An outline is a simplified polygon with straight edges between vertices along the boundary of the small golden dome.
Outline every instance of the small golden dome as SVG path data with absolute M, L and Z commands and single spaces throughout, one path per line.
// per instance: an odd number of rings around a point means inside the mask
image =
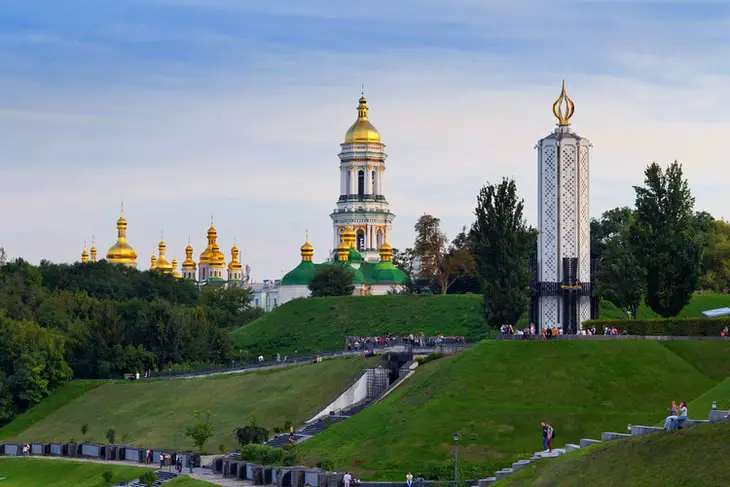
M 349 260 L 349 249 L 347 245 L 344 241 L 341 241 L 336 250 L 337 258 L 337 260 L 341 262 L 345 262 Z
M 193 250 L 192 246 L 189 242 L 185 250 L 186 258 L 182 264 L 182 270 L 195 271 L 197 266 L 193 258 Z
M 348 249 L 355 247 L 356 237 L 356 233 L 352 227 L 348 224 L 341 232 L 341 241 L 346 245 Z
M 127 222 L 123 215 L 121 215 L 117 222 L 118 237 L 116 243 L 107 251 L 106 260 L 111 263 L 135 266 L 137 256 L 136 252 L 127 242 L 126 238 Z
M 173 275 L 176 279 L 180 279 L 184 276 L 179 272 L 177 268 L 178 262 L 176 258 L 173 258 L 172 262 L 172 266 L 173 270 L 172 271 Z
M 308 232 L 305 238 L 305 242 L 300 248 L 300 252 L 303 262 L 311 262 L 314 253 L 314 249 L 312 245 L 308 242 Z
M 92 245 L 90 249 L 90 253 L 91 261 L 93 263 L 97 262 L 97 249 L 95 245 L 95 240 L 96 239 L 92 238 Z
M 89 259 L 89 253 L 86 248 L 86 244 L 85 244 L 81 254 L 81 262 L 84 263 L 88 263 Z
M 210 249 L 211 254 L 208 263 L 209 267 L 220 268 L 225 267 L 225 258 L 224 254 L 220 250 L 218 243 L 214 243 Z
M 242 265 L 239 261 L 239 255 L 240 253 L 234 241 L 234 245 L 231 249 L 231 253 L 232 259 L 228 266 L 228 271 L 237 271 L 242 270 Z
M 380 143 L 381 140 L 379 132 L 377 130 L 368 119 L 368 110 L 367 101 L 363 93 L 359 100 L 359 104 L 357 109 L 358 113 L 358 118 L 345 134 L 345 143 L 354 143 L 358 142 L 365 143 Z
M 380 247 L 379 252 L 382 261 L 391 261 L 392 255 L 393 253 L 391 245 L 386 242 Z
M 166 258 L 165 254 L 166 250 L 166 246 L 165 241 L 161 240 L 158 245 L 158 254 L 157 263 L 155 269 L 167 274 L 172 273 L 173 269 L 172 265 Z
M 157 259 L 154 253 L 154 248 L 150 260 L 150 270 L 155 270 L 157 265 Z

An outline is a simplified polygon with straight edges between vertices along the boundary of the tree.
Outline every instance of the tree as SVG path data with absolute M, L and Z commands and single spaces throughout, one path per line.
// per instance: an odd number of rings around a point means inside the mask
M 116 437 L 116 433 L 114 429 L 110 427 L 106 432 L 105 436 L 109 444 L 114 444 L 115 442 Z
M 694 201 L 687 180 L 683 177 L 682 166 L 676 161 L 663 170 L 657 163 L 650 164 L 645 171 L 645 187 L 635 186 L 636 198 L 636 217 L 631 227 L 631 248 L 636 259 L 646 271 L 647 284 L 646 303 L 661 317 L 675 317 L 689 301 L 698 284 L 701 258 L 701 242 L 696 225 L 697 221 L 693 212 Z
M 533 254 L 534 234 L 527 226 L 523 217 L 524 201 L 518 198 L 516 185 L 513 179 L 504 178 L 499 184 L 487 184 L 481 190 L 477 198 L 477 205 L 475 210 L 476 220 L 472 227 L 471 234 L 477 271 L 481 282 L 484 295 L 485 310 L 488 323 L 495 327 L 505 323 L 515 324 L 527 308 L 530 277 L 529 270 L 529 257 Z
M 464 264 L 453 277 L 453 281 L 448 288 L 448 293 L 452 294 L 475 293 L 480 293 L 481 289 L 476 269 L 476 265 L 473 254 L 473 244 L 471 237 L 470 229 L 464 226 L 451 243 L 447 259 L 451 261 L 456 255 L 458 260 L 458 254 L 464 255 Z
M 251 415 L 249 419 L 249 425 L 242 427 L 238 427 L 234 429 L 234 435 L 241 446 L 243 446 L 254 443 L 259 444 L 266 442 L 268 440 L 269 434 L 268 430 L 258 425 L 254 415 Z
M 250 288 L 235 286 L 228 287 L 206 286 L 201 295 L 201 302 L 208 316 L 214 324 L 220 328 L 230 328 L 239 327 L 244 325 L 261 315 L 262 310 L 252 306 L 253 296 L 253 290 Z
M 597 267 L 596 278 L 600 295 L 622 309 L 628 310 L 631 317 L 635 319 L 646 289 L 646 278 L 644 270 L 637 260 L 629 245 L 628 231 L 622 234 L 613 236 L 605 242 L 605 247 Z
M 713 220 L 709 225 L 709 227 L 704 235 L 703 244 L 704 249 L 702 263 L 702 271 L 700 280 L 700 284 L 703 289 L 712 290 L 718 292 L 728 287 L 730 280 L 730 223 L 723 220 Z
M 440 219 L 428 214 L 424 214 L 419 218 L 414 227 L 416 234 L 414 246 L 414 255 L 418 258 L 420 263 L 419 270 L 420 277 L 432 279 L 436 277 L 440 267 L 443 263 L 447 250 L 447 245 L 448 241 L 446 236 L 440 229 Z
M 353 294 L 354 290 L 353 280 L 354 276 L 352 269 L 348 267 L 340 265 L 324 265 L 316 270 L 311 280 L 308 285 L 313 297 L 336 296 L 348 296 Z
M 2 266 L 6 264 L 7 260 L 7 254 L 4 248 L 2 247 L 0 247 L 0 266 Z
M 591 258 L 593 259 L 600 260 L 610 238 L 621 233 L 627 233 L 634 218 L 634 209 L 627 207 L 619 207 L 605 211 L 599 219 L 592 218 L 590 222 Z
M 193 414 L 195 421 L 194 425 L 186 428 L 185 435 L 193 440 L 193 445 L 202 453 L 204 447 L 207 442 L 213 435 L 213 426 L 210 418 L 211 414 L 210 411 L 206 411 L 205 415 L 203 415 L 196 409 Z

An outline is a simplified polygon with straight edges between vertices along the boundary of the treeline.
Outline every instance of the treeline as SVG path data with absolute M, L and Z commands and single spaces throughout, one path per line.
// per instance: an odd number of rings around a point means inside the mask
M 726 292 L 730 286 L 730 223 L 716 219 L 706 212 L 696 212 L 688 181 L 684 178 L 681 165 L 675 161 L 664 169 L 654 162 L 646 167 L 644 185 L 635 187 L 635 207 L 622 207 L 607 211 L 599 218 L 591 220 L 591 257 L 597 261 L 596 283 L 601 298 L 609 300 L 635 318 L 642 301 L 662 317 L 676 316 L 689 301 L 694 291 Z M 484 293 L 486 317 L 490 324 L 516 323 L 528 306 L 530 277 L 528 266 L 537 249 L 537 230 L 527 225 L 523 217 L 524 200 L 519 198 L 514 180 L 504 178 L 500 183 L 484 185 L 477 197 L 474 222 L 463 230 L 450 242 L 440 228 L 440 219 L 427 214 L 420 217 L 414 228 L 416 236 L 412 247 L 394 251 L 393 261 L 410 276 L 408 293 Z
M 260 315 L 260 310 L 251 307 L 252 292 L 248 289 L 211 287 L 200 292 L 193 283 L 155 272 L 141 271 L 105 262 L 66 265 L 43 262 L 37 267 L 19 259 L 11 262 L 0 261 L 0 425 L 15 414 L 35 404 L 61 383 L 72 378 L 121 378 L 123 374 L 164 369 L 188 363 L 227 363 L 231 356 L 227 330 L 244 324 Z

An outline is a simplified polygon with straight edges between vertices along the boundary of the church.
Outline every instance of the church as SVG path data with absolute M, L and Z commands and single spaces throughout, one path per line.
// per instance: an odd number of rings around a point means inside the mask
M 394 216 L 384 195 L 384 183 L 386 155 L 380 134 L 369 120 L 367 101 L 363 93 L 358 103 L 356 120 L 346 133 L 339 156 L 340 188 L 336 209 L 330 216 L 333 223 L 333 250 L 324 263 L 316 264 L 312 261 L 314 250 L 307 238 L 300 249 L 301 263 L 281 278 L 278 290 L 278 303 L 282 304 L 293 299 L 310 296 L 308 285 L 318 267 L 326 265 L 344 265 L 353 271 L 355 289 L 354 295 L 380 295 L 401 291 L 408 280 L 407 275 L 392 263 L 392 249 L 389 242 Z

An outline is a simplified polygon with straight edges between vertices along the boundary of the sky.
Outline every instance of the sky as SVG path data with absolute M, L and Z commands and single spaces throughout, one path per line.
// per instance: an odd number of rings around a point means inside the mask
M 0 244 L 12 258 L 74 262 L 94 237 L 101 256 L 116 239 L 115 223 L 123 200 L 130 244 L 136 248 L 141 268 L 146 268 L 154 246 L 164 234 L 169 258 L 183 259 L 189 237 L 198 257 L 212 216 L 226 254 L 235 241 L 254 280 L 275 279 L 300 262 L 299 250 L 307 231 L 317 260 L 324 260 L 332 244 L 331 214 L 339 194 L 339 145 L 356 116 L 357 99 L 364 84 L 372 122 L 380 131 L 388 156 L 384 187 L 395 218 L 391 244 L 398 249 L 412 245 L 415 220 L 425 212 L 438 217 L 449 238 L 472 222 L 477 193 L 483 185 L 514 177 L 530 224 L 537 225 L 537 141 L 554 130 L 551 108 L 564 78 L 576 108 L 572 128 L 593 143 L 591 166 L 591 216 L 634 202 L 633 185 L 641 185 L 646 164 L 682 161 L 699 209 L 730 219 L 725 190 L 730 168 L 726 158 L 730 119 L 730 4 L 722 2 L 678 1 L 371 0 L 367 2 L 264 0 L 2 0 L 0 11 Z

